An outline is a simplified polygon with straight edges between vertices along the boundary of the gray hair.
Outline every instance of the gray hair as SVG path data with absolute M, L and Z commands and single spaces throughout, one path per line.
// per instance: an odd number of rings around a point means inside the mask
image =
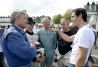
M 20 18 L 22 14 L 23 14 L 27 15 L 28 18 L 28 15 L 25 11 L 15 10 L 15 12 L 14 10 L 10 16 L 10 20 L 12 25 L 15 21 L 16 16 L 18 18 Z
M 65 18 L 65 20 L 68 22 L 66 23 L 70 23 L 70 21 L 69 20 Z
M 45 20 L 49 20 L 50 21 L 48 17 L 46 17 L 42 19 L 42 24 Z
M 70 22 L 68 19 L 64 18 L 60 19 L 63 20 L 64 19 L 67 23 L 71 23 Z

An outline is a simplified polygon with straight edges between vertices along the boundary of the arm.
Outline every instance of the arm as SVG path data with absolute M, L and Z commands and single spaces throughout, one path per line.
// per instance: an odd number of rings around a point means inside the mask
M 53 39 L 54 43 L 53 41 L 54 49 L 54 51 L 57 45 L 57 34 L 55 32 L 54 37 L 54 41 Z
M 87 56 L 88 50 L 90 47 L 89 48 L 90 44 L 90 39 L 91 41 L 89 33 L 87 30 L 83 30 L 79 35 L 78 43 L 79 47 L 78 48 L 78 53 L 80 54 L 78 54 L 75 67 L 84 67 L 86 59 L 87 58 L 89 58 Z
M 30 58 L 32 59 L 36 56 L 37 52 L 37 51 L 36 47 L 32 46 L 30 46 L 30 44 L 24 40 L 21 36 L 16 34 L 17 33 L 11 33 L 7 36 L 6 40 L 7 38 L 6 42 L 7 40 L 7 46 L 10 51 L 14 54 L 23 59 L 29 59 L 27 58 L 31 59 Z
M 57 33 L 61 36 L 62 39 L 68 42 L 72 42 L 74 39 L 75 35 L 69 36 L 65 34 L 61 31 L 57 29 Z
M 36 58 L 36 56 L 33 60 L 33 62 L 39 62 L 37 63 L 42 62 L 43 62 L 45 58 L 45 56 L 41 57 Z
M 37 34 L 39 38 L 38 39 L 39 44 L 40 42 L 40 47 L 43 47 L 44 48 L 42 43 L 40 39 L 40 31 L 38 31 Z
M 78 52 L 79 50 L 79 53 L 76 63 L 75 67 L 84 67 L 87 54 L 88 50 L 88 48 L 79 47 Z

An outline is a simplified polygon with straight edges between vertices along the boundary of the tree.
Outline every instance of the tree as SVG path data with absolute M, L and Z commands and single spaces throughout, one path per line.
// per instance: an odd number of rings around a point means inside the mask
M 42 15 L 42 17 L 41 15 L 42 19 L 46 17 L 50 20 L 51 20 L 51 17 L 49 16 Z
M 60 14 L 56 15 L 55 15 L 52 20 L 54 24 L 60 24 L 60 20 L 61 20 L 63 16 Z
M 45 15 L 40 16 L 43 18 L 41 19 L 45 18 Z
M 70 22 L 71 20 L 71 15 L 72 9 L 68 9 L 65 13 L 63 17 L 69 20 Z
M 28 11 L 24 10 L 22 10 L 26 12 Z
M 45 16 L 50 20 L 51 20 L 51 17 L 49 16 Z

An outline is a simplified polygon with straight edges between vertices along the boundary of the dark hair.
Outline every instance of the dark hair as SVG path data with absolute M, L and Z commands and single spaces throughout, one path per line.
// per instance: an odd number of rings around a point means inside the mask
M 75 9 L 71 12 L 75 12 L 75 15 L 78 17 L 81 13 L 82 15 L 82 17 L 85 22 L 87 22 L 87 14 L 85 9 L 83 8 L 77 8 Z
M 31 18 L 33 17 L 29 17 L 28 20 L 28 22 L 31 26 L 33 23 L 33 26 L 36 22 Z

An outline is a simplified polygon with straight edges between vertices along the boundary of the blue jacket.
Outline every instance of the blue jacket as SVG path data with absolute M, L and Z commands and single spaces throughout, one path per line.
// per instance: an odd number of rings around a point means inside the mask
M 37 52 L 37 51 L 36 47 L 30 46 L 30 43 L 29 43 L 25 34 L 23 30 L 19 29 L 18 27 L 13 24 L 11 28 L 7 29 L 4 33 L 2 39 L 2 45 L 5 57 L 6 57 L 9 67 L 17 67 L 26 65 L 30 63 L 31 63 L 32 59 L 36 56 Z

